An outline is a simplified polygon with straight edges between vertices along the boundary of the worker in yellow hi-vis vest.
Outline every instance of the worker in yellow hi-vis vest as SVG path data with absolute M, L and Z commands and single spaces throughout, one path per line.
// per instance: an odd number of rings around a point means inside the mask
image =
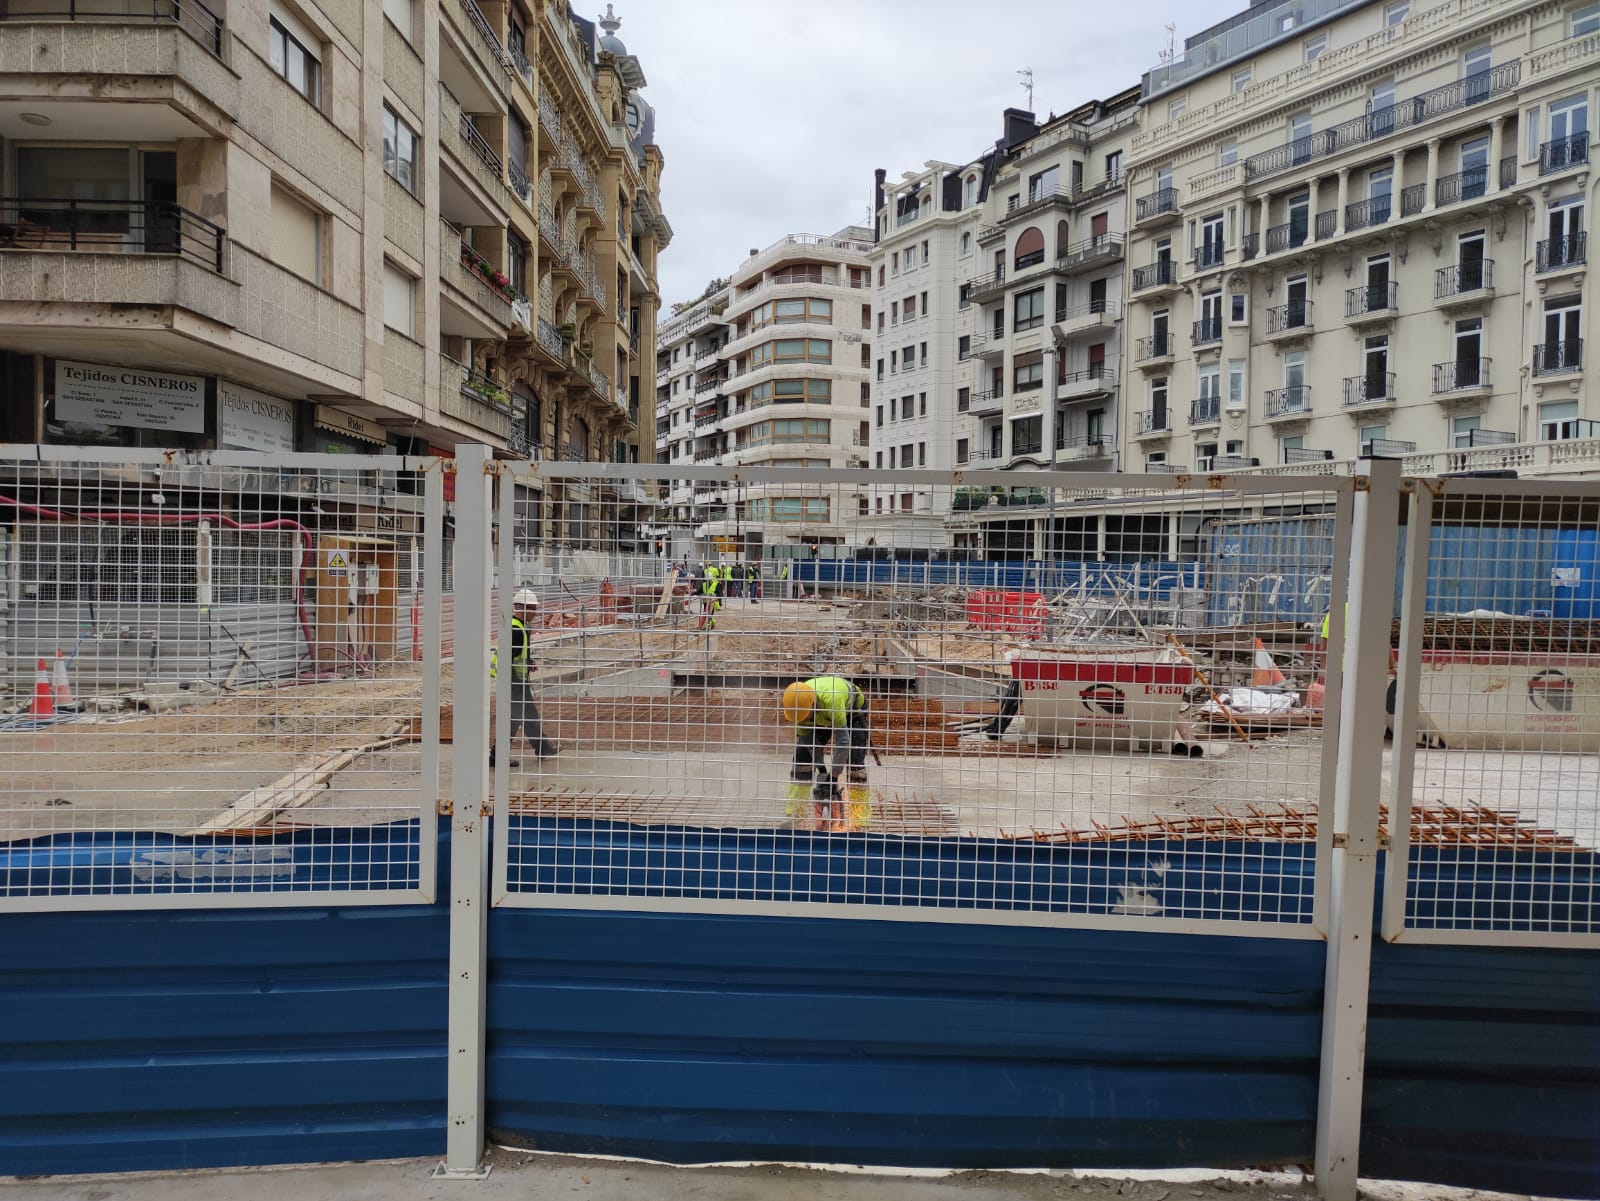
M 790 816 L 801 817 L 808 794 L 811 802 L 811 829 L 840 831 L 868 826 L 871 812 L 865 765 L 870 735 L 866 694 L 860 687 L 840 676 L 821 676 L 788 685 L 779 704 L 785 720 L 796 727 L 796 741 L 791 771 Z M 832 745 L 831 766 L 825 763 L 825 751 Z

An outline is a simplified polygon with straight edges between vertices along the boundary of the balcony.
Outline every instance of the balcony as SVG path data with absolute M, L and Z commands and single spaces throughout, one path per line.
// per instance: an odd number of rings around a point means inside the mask
M 1311 413 L 1311 387 L 1307 385 L 1293 385 L 1267 391 L 1265 395 L 1264 416 L 1268 421 L 1291 421 L 1308 419 Z
M 506 165 L 506 181 L 511 191 L 530 212 L 536 211 L 533 195 L 533 186 L 526 174 L 517 164 L 508 161 Z
M 1134 436 L 1138 438 L 1164 438 L 1171 435 L 1171 414 L 1165 409 L 1156 410 L 1152 409 L 1136 413 Z
M 497 34 L 475 0 L 440 0 L 439 10 L 449 36 L 440 38 L 439 74 L 441 83 L 475 112 L 505 112 L 510 78 L 514 69 Z
M 727 382 L 727 378 L 722 372 L 698 378 L 695 384 L 695 395 L 701 395 L 708 392 L 713 392 L 723 389 Z
M 441 301 L 439 317 L 441 333 L 473 339 L 503 339 L 512 319 L 510 288 L 503 275 L 466 242 L 461 232 L 441 220 Z
M 1173 187 L 1164 187 L 1136 199 L 1136 225 L 1145 228 L 1153 228 L 1179 220 L 1178 195 L 1177 189 Z
M 717 431 L 724 416 L 718 406 L 711 406 L 706 408 L 696 410 L 694 416 L 694 428 L 697 435 L 713 432 Z
M 1136 293 L 1142 292 L 1157 295 L 1176 291 L 1178 286 L 1176 261 L 1171 259 L 1159 259 L 1151 264 L 1135 268 L 1132 274 L 1132 291 Z
M 1586 262 L 1586 231 L 1555 238 L 1539 241 L 1536 250 L 1536 274 L 1546 274 L 1571 270 L 1584 266 Z
M 439 402 L 441 414 L 486 436 L 488 440 L 501 446 L 506 443 L 511 432 L 512 416 L 510 395 L 499 383 L 472 371 L 465 365 L 441 354 L 441 371 Z
M 1537 377 L 1565 374 L 1581 371 L 1583 339 L 1575 339 L 1537 344 L 1533 348 L 1532 374 Z
M 1349 289 L 1345 292 L 1345 320 L 1351 326 L 1357 328 L 1388 323 L 1398 314 L 1398 283 L 1392 280 L 1382 283 L 1376 283 Z
M 144 0 L 140 3 L 99 5 L 64 0 L 50 3 L 17 3 L 0 6 L 0 64 L 18 77 L 31 72 L 39 87 L 30 93 L 15 92 L 0 120 L 0 135 L 15 138 L 41 137 L 40 130 L 21 121 L 20 111 L 36 112 L 51 119 L 53 139 L 78 140 L 114 136 L 125 142 L 170 141 L 175 137 L 225 136 L 238 115 L 240 80 L 222 61 L 225 27 L 221 16 L 197 0 Z M 114 134 L 105 122 L 115 115 Z
M 998 296 L 1004 292 L 1006 284 L 1006 270 L 1002 267 L 992 273 L 970 279 L 967 283 L 969 298 L 975 303 Z
M 1259 233 L 1253 232 L 1243 235 L 1241 241 L 1241 256 L 1244 261 L 1254 260 L 1260 254 L 1261 240 Z
M 1141 369 L 1148 370 L 1172 364 L 1175 355 L 1174 338 L 1170 333 L 1160 333 L 1138 339 L 1135 344 L 1134 361 Z
M 994 243 L 1004 238 L 1006 230 L 1004 225 L 994 224 L 980 227 L 977 233 L 976 240 L 980 246 Z
M 0 198 L 0 211 L 15 218 L 0 226 L 0 249 L 169 256 L 185 259 L 216 273 L 222 270 L 225 233 L 219 226 L 175 204 L 156 202 L 18 198 Z
M 1392 196 L 1385 194 L 1349 204 L 1345 207 L 1345 227 L 1348 234 L 1364 229 L 1374 227 L 1387 223 L 1392 215 Z
M 1085 305 L 1059 309 L 1055 312 L 1054 331 L 1057 338 L 1067 340 L 1108 331 L 1116 326 L 1120 315 L 1115 301 L 1093 301 Z
M 1410 217 L 1420 214 L 1426 206 L 1427 192 L 1426 183 L 1405 186 L 1401 192 L 1401 217 Z
M 1055 457 L 1057 461 L 1072 461 L 1088 459 L 1101 459 L 1109 455 L 1114 447 L 1114 440 L 1108 434 L 1090 434 L 1079 438 L 1068 439 L 1063 436 L 1058 436 Z
M 1265 244 L 1267 254 L 1273 254 L 1301 247 L 1309 241 L 1309 217 L 1269 227 L 1266 232 Z
M 1544 176 L 1588 163 L 1589 133 L 1585 131 L 1544 143 L 1540 146 L 1539 159 L 1539 175 Z
M 976 415 L 998 412 L 1004 408 L 1004 390 L 1002 386 L 993 389 L 972 393 L 969 402 L 969 413 Z
M 1222 337 L 1222 320 L 1219 316 L 1199 319 L 1193 322 L 1191 339 L 1194 347 L 1198 348 L 1203 346 L 1220 344 Z
M 455 97 L 442 87 L 439 92 L 442 165 L 446 168 L 438 173 L 441 214 L 457 225 L 505 227 L 512 194 L 504 181 L 504 167 L 498 155 L 474 125 Z
M 1116 381 L 1115 371 L 1109 364 L 1101 363 L 1084 370 L 1066 373 L 1057 378 L 1056 396 L 1057 401 L 1074 401 L 1106 398 L 1114 389 Z
M 1488 165 L 1482 165 L 1440 178 L 1435 185 L 1435 203 L 1440 207 L 1484 197 L 1488 190 Z
M 1219 425 L 1221 416 L 1221 399 L 1215 395 L 1191 400 L 1189 419 L 1191 427 L 1202 427 Z
M 1432 395 L 1438 399 L 1451 401 L 1486 397 L 1491 393 L 1490 372 L 1491 360 L 1485 357 L 1457 359 L 1433 365 Z
M 1221 242 L 1206 242 L 1197 248 L 1193 260 L 1194 269 L 1198 271 L 1213 270 L 1222 267 L 1225 257 L 1225 248 Z
M 1396 374 L 1392 372 L 1370 372 L 1361 375 L 1345 378 L 1343 382 L 1343 406 L 1348 409 L 1390 405 L 1396 403 Z
M 535 344 L 546 357 L 546 366 L 561 368 L 570 368 L 572 363 L 572 352 L 570 340 L 563 336 L 556 325 L 541 315 L 537 319 L 535 329 Z
M 1349 150 L 1353 147 L 1384 138 L 1401 131 L 1413 129 L 1492 98 L 1514 92 L 1520 83 L 1521 60 L 1511 60 L 1484 72 L 1469 76 L 1315 133 L 1244 160 L 1245 178 L 1250 183 Z
M 1057 258 L 1057 269 L 1066 272 L 1085 270 L 1123 259 L 1126 244 L 1122 235 L 1107 233 L 1078 242 L 1060 253 Z
M 969 357 L 985 358 L 1003 355 L 1006 347 L 1005 336 L 1003 330 L 993 330 L 986 332 L 982 331 L 976 332 L 971 336 L 969 344 Z
M 1007 225 L 1017 220 L 1055 208 L 1063 211 L 1070 210 L 1075 202 L 1075 197 L 1069 189 L 1059 188 L 1052 190 L 1036 189 L 1031 191 L 1025 200 L 1021 200 L 1002 215 L 1000 219 L 1001 223 Z
M 1493 260 L 1484 259 L 1437 269 L 1435 275 L 1435 306 L 1446 311 L 1485 303 L 1493 299 L 1495 294 L 1492 284 Z
M 1266 336 L 1268 341 L 1287 342 L 1305 338 L 1313 332 L 1313 303 L 1307 299 L 1269 308 L 1266 314 Z

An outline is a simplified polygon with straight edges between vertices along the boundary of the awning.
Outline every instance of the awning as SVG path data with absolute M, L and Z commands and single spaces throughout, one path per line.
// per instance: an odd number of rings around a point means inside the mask
M 386 429 L 377 423 L 328 405 L 317 405 L 315 412 L 315 423 L 318 427 L 381 446 L 388 446 Z

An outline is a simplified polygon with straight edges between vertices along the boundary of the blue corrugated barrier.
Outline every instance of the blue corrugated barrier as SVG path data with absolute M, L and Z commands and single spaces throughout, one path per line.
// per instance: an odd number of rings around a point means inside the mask
M 490 919 L 489 1122 L 498 1139 L 544 1149 L 687 1160 L 776 1158 L 953 1166 L 1224 1165 L 1309 1162 L 1313 1149 L 1324 945 L 1313 940 L 772 916 L 497 908 Z M 434 905 L 0 914 L 0 1174 L 105 1171 L 438 1154 L 443 1149 L 448 880 Z M 1571 1196 L 1600 1193 L 1600 955 L 1584 951 L 1408 945 L 1374 947 L 1362 1166 L 1368 1174 Z M 852 877 L 817 878 L 824 861 L 865 867 L 889 840 L 850 835 L 810 852 L 795 833 L 767 864 L 710 858 L 725 832 L 524 821 L 514 836 L 556 841 L 577 871 L 590 846 L 629 843 L 664 889 L 712 866 L 750 897 L 773 895 L 777 869 L 802 872 L 818 898 L 852 896 Z M 1098 906 L 1150 848 L 925 842 L 923 866 L 959 906 L 989 889 L 1062 880 L 1092 882 Z M 1466 864 L 1456 852 L 1423 858 L 1421 894 L 1435 877 L 1470 882 L 1496 904 L 1523 888 L 1593 913 L 1593 856 L 1552 853 Z M 352 838 L 323 832 L 290 841 L 298 865 L 351 859 Z M 1230 867 L 1283 862 L 1278 888 L 1311 862 L 1300 847 L 1272 847 L 1262 862 L 1228 846 Z M 1158 848 L 1176 875 L 1165 891 L 1204 886 L 1194 845 Z M 39 844 L 28 845 L 26 872 L 38 871 Z

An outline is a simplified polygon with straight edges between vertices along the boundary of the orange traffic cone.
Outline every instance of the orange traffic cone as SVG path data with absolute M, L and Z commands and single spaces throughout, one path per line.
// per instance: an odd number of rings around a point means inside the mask
M 36 717 L 53 717 L 55 713 L 51 685 L 44 658 L 40 658 L 37 662 L 36 678 L 30 714 Z
M 58 710 L 75 708 L 75 704 L 68 674 L 66 659 L 62 650 L 58 647 L 52 677 L 52 689 L 54 704 Z
M 1252 687 L 1257 688 L 1280 686 L 1286 684 L 1286 679 L 1265 647 L 1259 636 L 1255 639 L 1254 656 L 1254 669 L 1251 682 Z

